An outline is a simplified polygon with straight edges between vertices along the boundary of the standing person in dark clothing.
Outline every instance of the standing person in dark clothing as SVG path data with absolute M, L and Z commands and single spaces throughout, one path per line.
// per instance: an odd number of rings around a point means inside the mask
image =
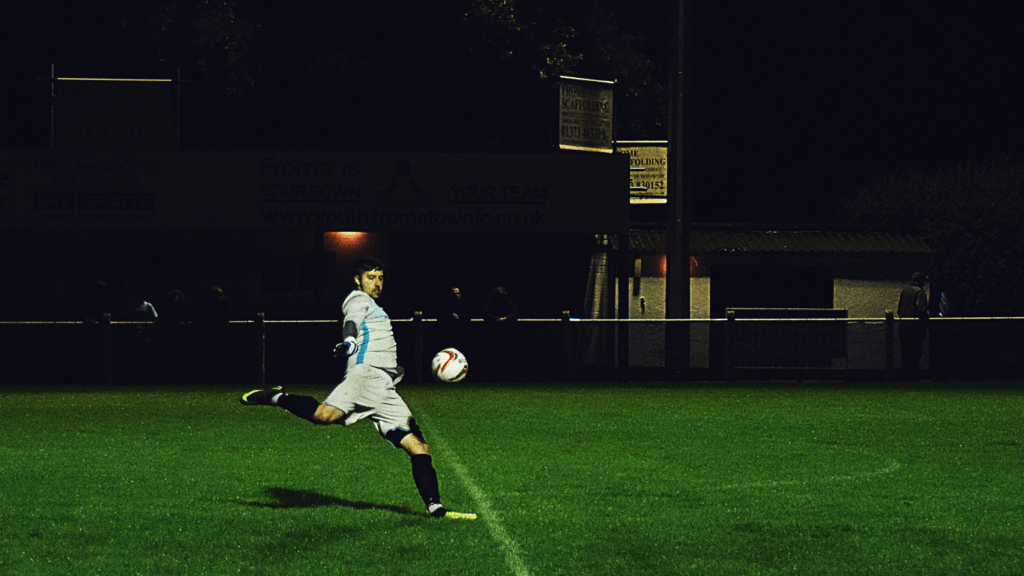
M 206 301 L 201 305 L 199 317 L 200 321 L 209 322 L 227 322 L 231 319 L 232 311 L 232 303 L 230 298 L 226 296 L 222 288 L 217 286 L 211 288 Z
M 205 301 L 201 303 L 197 315 L 197 321 L 204 325 L 197 328 L 201 345 L 200 355 L 202 359 L 201 375 L 207 382 L 223 382 L 237 380 L 238 376 L 232 368 L 238 364 L 230 359 L 234 351 L 229 344 L 230 327 L 228 324 L 232 317 L 232 303 L 230 298 L 225 295 L 222 288 L 216 286 L 211 288 Z
M 440 307 L 437 318 L 444 321 L 451 321 L 466 322 L 472 319 L 472 309 L 469 302 L 462 293 L 459 287 L 451 287 L 445 294 Z
M 898 304 L 897 313 L 901 320 L 898 329 L 901 351 L 901 370 L 907 379 L 917 379 L 919 372 L 925 339 L 927 334 L 928 304 L 927 292 L 924 287 L 928 279 L 923 273 L 917 272 L 912 275 L 912 282 L 901 291 Z
M 439 321 L 436 344 L 439 349 L 448 348 L 456 348 L 468 357 L 475 356 L 476 347 L 471 330 L 467 324 L 471 321 L 473 314 L 472 308 L 459 287 L 454 286 L 444 292 L 436 317 Z
M 507 291 L 503 286 L 498 286 L 491 293 L 483 309 L 484 319 L 489 323 L 487 345 L 480 348 L 483 368 L 476 373 L 484 375 L 485 379 L 492 379 L 518 378 L 520 369 L 518 363 L 510 363 L 503 360 L 515 355 L 519 346 L 518 327 L 519 310 Z
M 191 318 L 188 308 L 184 293 L 180 290 L 175 289 L 168 292 L 166 297 L 166 301 L 163 306 L 160 318 L 162 322 L 178 324 L 184 324 L 190 322 Z
M 187 371 L 194 368 L 194 363 L 188 360 L 196 358 L 195 354 L 191 351 L 193 330 L 191 326 L 187 326 L 191 321 L 191 314 L 183 291 L 174 288 L 166 294 L 165 300 L 160 309 L 160 324 L 158 333 L 162 340 L 158 347 L 163 365 L 160 372 L 165 382 L 185 382 L 193 376 Z
M 517 307 L 503 286 L 499 286 L 494 289 L 487 302 L 484 309 L 484 317 L 488 320 L 501 322 L 514 321 L 519 318 L 519 312 Z
M 82 343 L 86 358 L 90 359 L 90 365 L 83 368 L 85 372 L 99 377 L 104 374 L 104 332 L 110 329 L 109 325 L 101 327 L 105 315 L 113 316 L 114 312 L 114 300 L 107 283 L 102 280 L 96 280 L 89 293 L 84 295 L 80 303 L 83 322 L 87 325 L 83 331 L 85 339 Z
M 102 280 L 97 280 L 91 293 L 85 298 L 83 305 L 83 316 L 85 321 L 89 323 L 98 323 L 102 321 L 105 314 L 112 314 L 114 305 L 112 297 L 107 283 Z

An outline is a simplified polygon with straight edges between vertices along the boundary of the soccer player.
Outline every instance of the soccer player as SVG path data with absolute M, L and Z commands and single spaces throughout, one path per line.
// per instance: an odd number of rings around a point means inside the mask
M 347 369 L 344 377 L 322 403 L 312 397 L 285 393 L 279 388 L 250 391 L 241 397 L 241 404 L 278 406 L 315 424 L 330 424 L 351 425 L 364 418 L 370 418 L 379 434 L 397 448 L 402 448 L 410 455 L 413 479 L 431 517 L 472 518 L 476 515 L 446 511 L 440 500 L 438 482 L 429 447 L 406 404 L 396 391 L 396 386 L 402 379 L 404 371 L 397 363 L 397 348 L 390 319 L 376 301 L 383 289 L 384 263 L 376 258 L 363 258 L 354 267 L 355 288 L 342 303 L 343 321 L 343 341 L 335 346 L 335 354 L 347 356 Z

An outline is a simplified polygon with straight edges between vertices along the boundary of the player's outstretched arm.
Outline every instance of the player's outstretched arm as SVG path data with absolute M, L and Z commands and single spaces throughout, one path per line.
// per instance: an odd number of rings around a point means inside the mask
M 359 348 L 359 344 L 357 339 L 358 331 L 356 324 L 352 321 L 345 321 L 343 329 L 343 336 L 344 340 L 335 346 L 334 353 L 335 357 L 346 357 L 355 354 Z

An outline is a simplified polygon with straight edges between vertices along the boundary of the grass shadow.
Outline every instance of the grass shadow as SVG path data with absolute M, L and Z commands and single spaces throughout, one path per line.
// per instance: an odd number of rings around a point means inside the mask
M 285 509 L 310 508 L 332 506 L 339 506 L 359 510 L 381 510 L 408 515 L 417 515 L 417 513 L 405 507 L 387 505 L 347 500 L 332 496 L 309 491 L 277 487 L 271 487 L 263 491 L 275 501 L 270 503 L 262 502 L 246 502 L 245 505 L 260 508 Z

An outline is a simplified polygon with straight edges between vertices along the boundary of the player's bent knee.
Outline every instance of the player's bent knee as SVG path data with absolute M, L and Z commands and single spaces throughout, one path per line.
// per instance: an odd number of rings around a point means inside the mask
M 314 414 L 314 420 L 318 423 L 327 425 L 337 423 L 343 419 L 344 414 L 341 410 L 325 404 L 320 404 Z

